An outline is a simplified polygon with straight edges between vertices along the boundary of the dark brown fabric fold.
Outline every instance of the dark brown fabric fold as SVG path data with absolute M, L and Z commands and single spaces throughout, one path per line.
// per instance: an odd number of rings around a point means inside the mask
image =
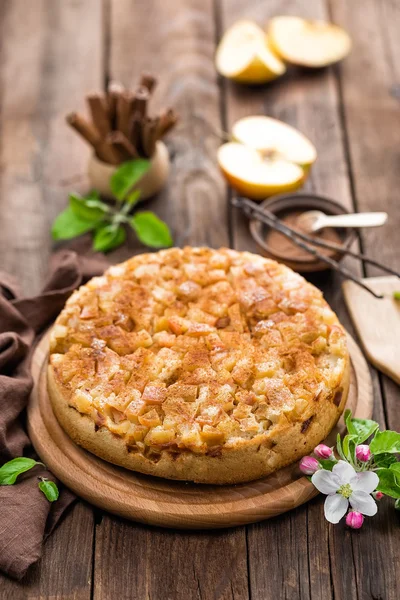
M 36 297 L 20 299 L 17 285 L 9 275 L 0 272 L 0 465 L 18 456 L 36 457 L 25 429 L 25 410 L 32 387 L 32 379 L 30 373 L 30 358 L 34 344 L 40 334 L 55 318 L 74 289 L 92 277 L 101 274 L 107 265 L 103 257 L 82 257 L 68 250 L 64 250 L 54 255 L 50 275 L 41 294 Z M 37 561 L 40 556 L 43 541 L 51 532 L 66 509 L 74 500 L 74 495 L 60 484 L 60 497 L 56 503 L 50 504 L 38 488 L 38 475 L 55 481 L 55 477 L 44 468 L 36 467 L 18 478 L 18 483 L 12 486 L 0 486 L 0 570 L 17 579 L 21 579 L 31 564 Z

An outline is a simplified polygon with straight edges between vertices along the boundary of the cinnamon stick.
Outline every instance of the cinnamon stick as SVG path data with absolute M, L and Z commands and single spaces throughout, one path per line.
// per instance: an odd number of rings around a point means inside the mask
M 67 115 L 66 119 L 69 125 L 75 129 L 94 149 L 96 154 L 99 159 L 111 164 L 119 164 L 120 159 L 114 148 L 104 140 L 102 140 L 101 136 L 95 126 L 86 120 L 83 116 L 75 112 Z
M 140 113 L 134 113 L 130 123 L 130 127 L 129 138 L 132 144 L 136 149 L 139 155 L 141 152 L 142 126 L 142 119 Z
M 157 81 L 155 77 L 150 74 L 146 73 L 142 73 L 140 82 L 140 86 L 147 88 L 147 89 L 150 95 L 151 94 L 155 87 L 157 83 Z
M 129 130 L 131 114 L 131 98 L 128 92 L 124 91 L 118 98 L 117 103 L 117 130 L 121 131 L 125 136 L 129 137 Z
M 107 98 L 109 117 L 111 125 L 111 129 L 114 130 L 116 127 L 116 120 L 118 98 L 123 94 L 124 88 L 122 84 L 114 81 L 109 83 L 108 88 L 107 94 Z
M 157 139 L 157 133 L 158 119 L 147 119 L 143 126 L 142 133 L 142 144 L 144 152 L 146 157 L 151 158 L 154 153 Z
M 105 137 L 111 130 L 111 126 L 107 102 L 105 98 L 100 94 L 91 94 L 86 97 L 90 110 L 93 122 L 97 130 L 98 130 L 102 137 Z
M 174 127 L 178 120 L 176 113 L 171 109 L 165 110 L 160 114 L 157 134 L 159 138 L 163 137 L 169 131 Z
M 138 158 L 138 154 L 135 148 L 123 133 L 119 131 L 114 131 L 109 134 L 106 139 L 111 144 L 121 157 L 121 161 L 128 160 L 134 158 Z
M 132 103 L 132 114 L 138 113 L 144 119 L 147 115 L 147 106 L 150 95 L 149 94 L 149 90 L 143 86 L 139 86 L 135 92 Z

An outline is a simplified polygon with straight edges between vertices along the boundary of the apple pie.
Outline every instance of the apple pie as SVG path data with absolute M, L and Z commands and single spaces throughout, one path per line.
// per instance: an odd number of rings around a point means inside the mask
M 319 290 L 285 266 L 257 255 L 233 250 L 185 247 L 136 256 L 123 263 L 109 268 L 103 276 L 92 279 L 70 297 L 51 331 L 48 377 L 48 388 L 54 412 L 62 427 L 77 444 L 105 460 L 132 470 L 165 478 L 216 484 L 232 484 L 257 479 L 298 460 L 326 437 L 336 423 L 345 406 L 349 384 L 349 360 L 345 332 Z

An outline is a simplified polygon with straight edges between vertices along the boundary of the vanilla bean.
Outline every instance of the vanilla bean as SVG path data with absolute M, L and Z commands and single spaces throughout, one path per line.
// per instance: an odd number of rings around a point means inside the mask
M 106 139 L 116 150 L 120 154 L 121 158 L 121 162 L 125 160 L 129 160 L 133 158 L 137 158 L 138 154 L 135 149 L 131 143 L 123 133 L 119 131 L 114 131 L 109 134 Z
M 400 278 L 400 272 L 397 271 L 369 257 L 362 253 L 358 253 L 351 250 L 343 245 L 340 245 L 333 242 L 328 242 L 311 237 L 304 233 L 287 225 L 282 223 L 274 214 L 269 211 L 265 211 L 255 204 L 254 211 L 261 211 L 261 213 L 266 214 L 273 220 L 283 225 L 293 234 L 302 240 L 306 241 L 307 243 L 327 249 L 333 250 L 345 255 L 355 258 L 378 268 L 395 276 Z M 246 202 L 251 202 L 246 199 Z
M 102 137 L 105 137 L 111 130 L 111 126 L 108 109 L 108 104 L 106 100 L 102 95 L 98 94 L 91 94 L 86 97 L 90 110 L 93 122 L 97 130 L 98 130 Z
M 147 89 L 150 95 L 152 93 L 157 83 L 157 81 L 155 77 L 147 73 L 143 73 L 141 76 L 140 85 L 143 87 L 147 88 Z
M 376 293 L 364 283 L 361 279 L 354 275 L 346 268 L 342 266 L 336 261 L 322 254 L 306 243 L 298 238 L 298 232 L 284 224 L 271 212 L 260 208 L 253 202 L 244 198 L 233 198 L 232 203 L 235 207 L 239 208 L 250 218 L 254 217 L 260 220 L 277 230 L 292 241 L 298 246 L 317 258 L 331 266 L 336 271 L 348 278 L 361 287 L 370 293 L 375 297 L 380 299 L 384 297 Z M 314 243 L 314 238 L 309 238 L 310 243 Z

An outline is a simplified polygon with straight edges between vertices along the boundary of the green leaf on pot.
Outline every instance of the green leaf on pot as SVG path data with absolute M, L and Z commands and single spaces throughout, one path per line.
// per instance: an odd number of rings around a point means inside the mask
M 138 182 L 149 169 L 151 164 L 149 160 L 143 159 L 136 159 L 123 163 L 114 173 L 110 179 L 110 187 L 112 192 L 117 199 L 121 201 L 125 199 L 126 196 L 133 186 L 138 183 Z
M 126 202 L 130 205 L 130 209 L 131 208 L 137 204 L 140 199 L 141 194 L 140 191 L 141 190 L 133 190 L 126 198 Z
M 94 237 L 93 246 L 93 250 L 101 252 L 106 252 L 116 248 L 123 244 L 126 238 L 126 233 L 125 229 L 122 225 L 112 224 L 104 224 L 97 229 Z
M 130 223 L 140 241 L 147 246 L 155 248 L 168 247 L 172 246 L 173 242 L 168 225 L 156 216 L 153 212 L 147 211 L 137 213 L 130 219 Z

